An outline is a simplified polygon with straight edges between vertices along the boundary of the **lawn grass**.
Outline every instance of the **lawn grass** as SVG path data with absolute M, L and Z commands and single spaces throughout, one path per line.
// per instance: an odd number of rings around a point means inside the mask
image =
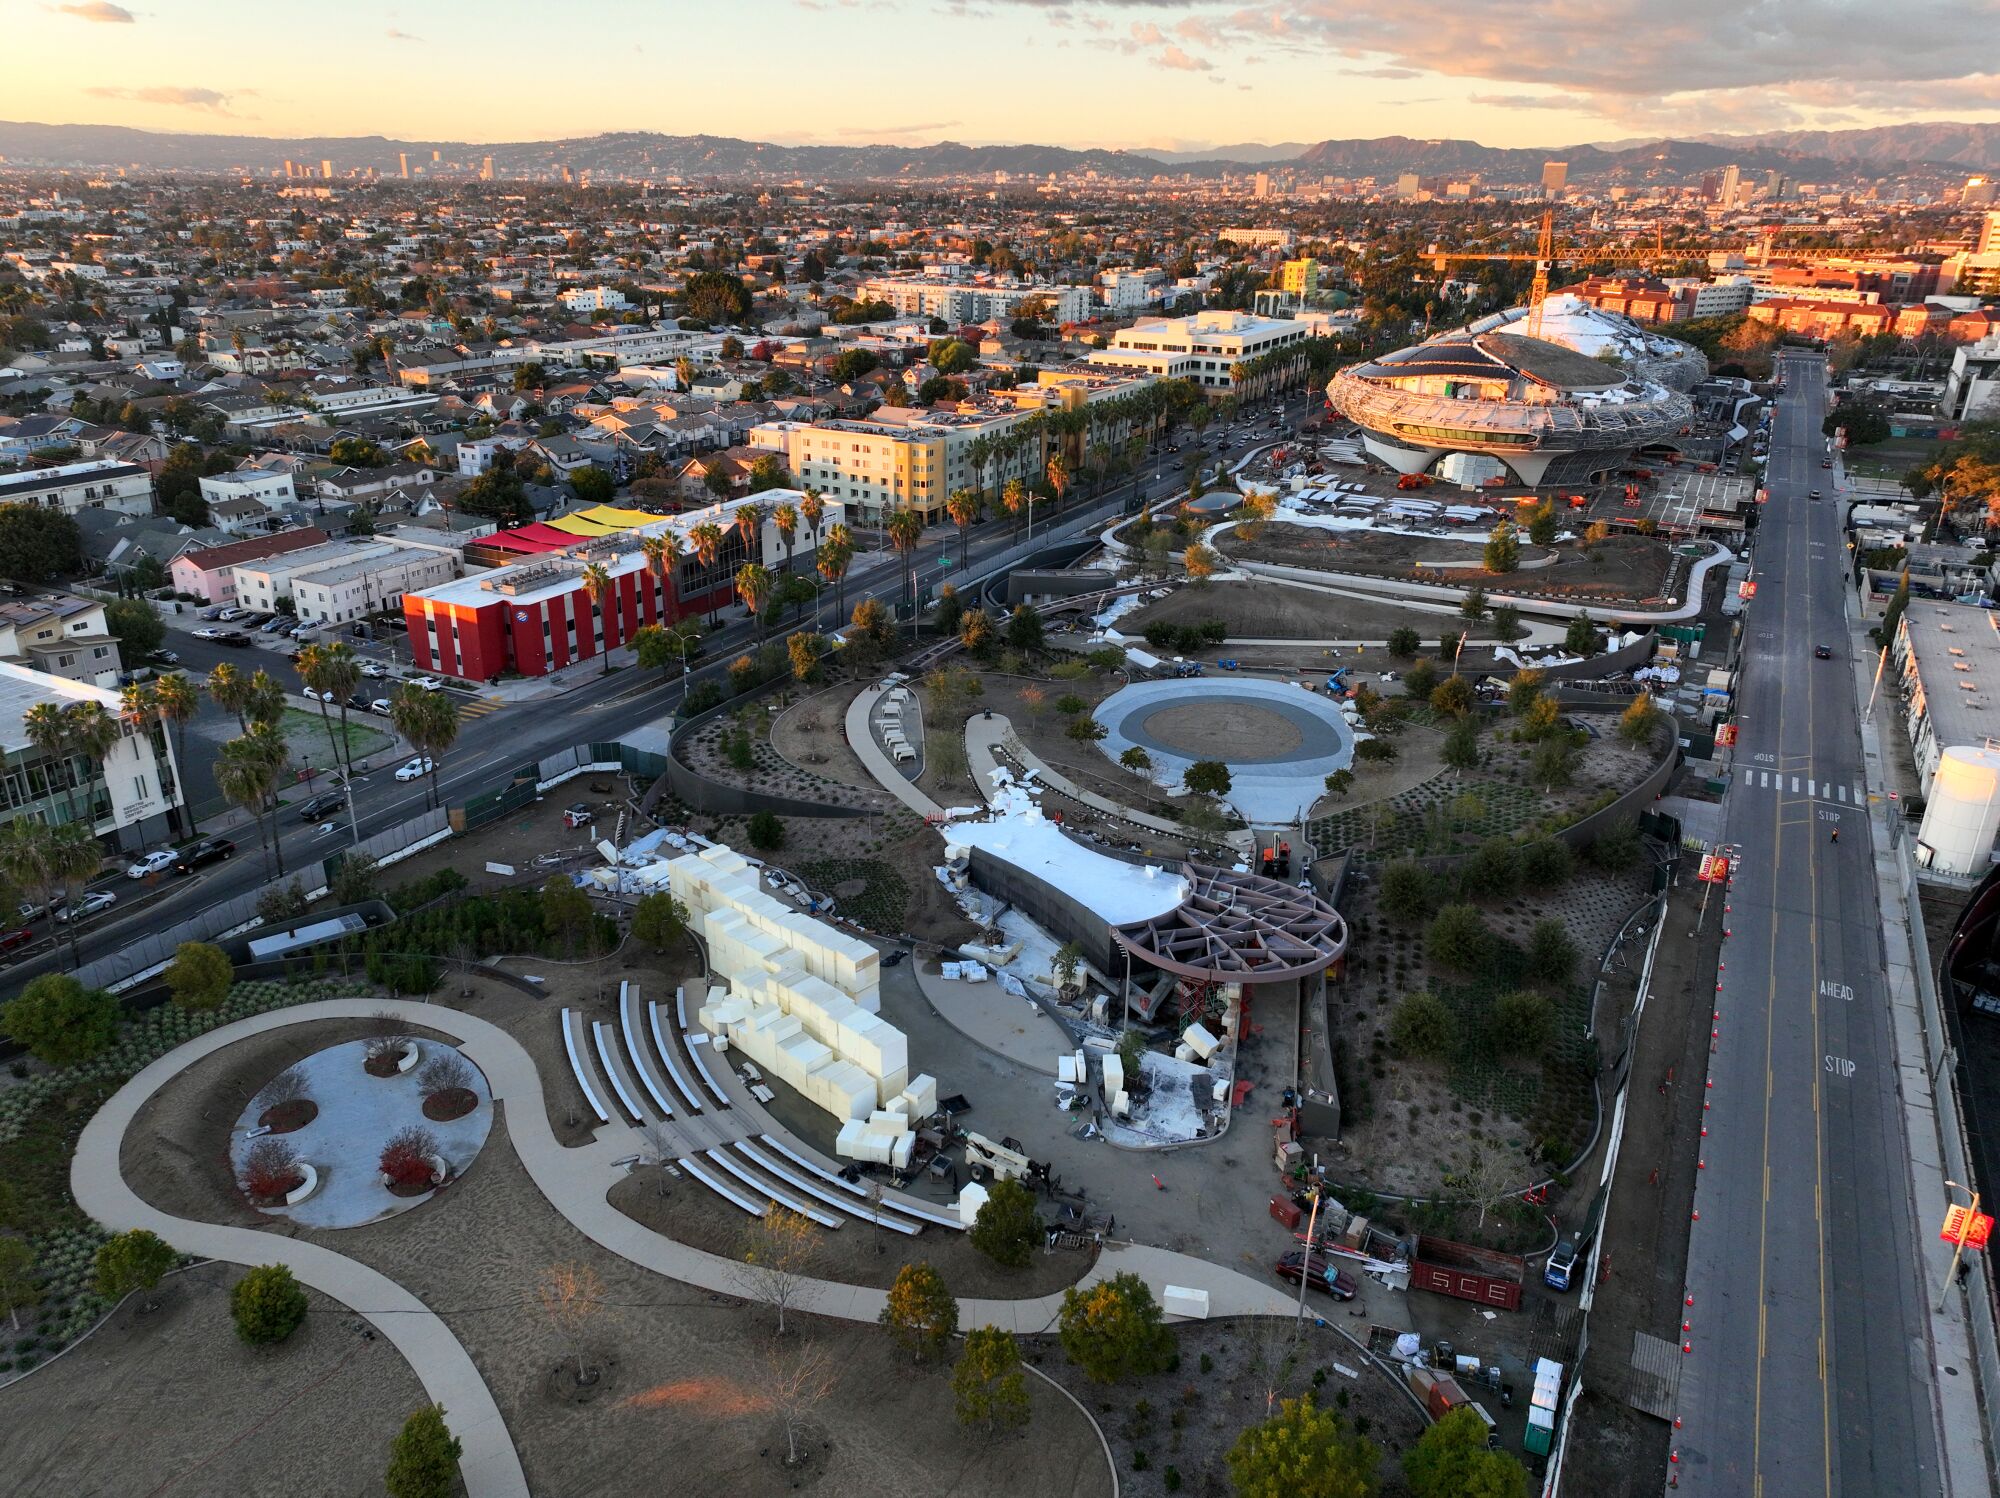
M 280 724 L 294 764 L 302 767 L 308 763 L 324 767 L 329 764 L 335 742 L 340 739 L 341 725 L 336 712 L 325 723 L 317 712 L 287 707 Z M 395 742 L 389 734 L 361 719 L 350 708 L 346 730 L 346 756 L 360 758 L 390 747 Z

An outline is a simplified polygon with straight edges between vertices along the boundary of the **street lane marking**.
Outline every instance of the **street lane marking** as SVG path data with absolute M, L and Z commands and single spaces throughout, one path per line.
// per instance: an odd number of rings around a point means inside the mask
M 1791 779 L 1791 791 L 1795 794 L 1800 792 L 1800 778 L 1794 775 Z

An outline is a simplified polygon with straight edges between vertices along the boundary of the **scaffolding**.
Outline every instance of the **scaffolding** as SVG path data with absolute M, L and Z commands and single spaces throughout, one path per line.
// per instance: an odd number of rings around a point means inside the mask
M 1693 404 L 1687 396 L 1657 386 L 1626 384 L 1605 395 L 1572 396 L 1554 402 L 1484 401 L 1415 393 L 1392 383 L 1345 370 L 1336 375 L 1328 389 L 1329 400 L 1344 415 L 1366 429 L 1425 449 L 1509 452 L 1540 451 L 1568 452 L 1624 449 L 1672 439 L 1693 422 Z

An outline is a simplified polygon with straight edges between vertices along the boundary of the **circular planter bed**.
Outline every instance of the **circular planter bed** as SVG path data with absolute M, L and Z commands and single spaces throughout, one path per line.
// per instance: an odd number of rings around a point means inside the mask
M 450 1088 L 425 1096 L 421 1111 L 428 1120 L 439 1122 L 448 1122 L 463 1117 L 477 1107 L 479 1099 L 471 1090 L 464 1088 Z
M 415 1042 L 405 1042 L 401 1049 L 367 1056 L 364 1062 L 364 1069 L 371 1077 L 388 1078 L 405 1071 L 413 1064 L 417 1053 Z
M 283 1134 L 296 1131 L 312 1121 L 319 1114 L 318 1104 L 309 1098 L 295 1098 L 266 1109 L 259 1117 L 258 1124 L 272 1134 Z
M 262 1193 L 251 1192 L 246 1190 L 245 1194 L 251 1205 L 260 1208 L 273 1208 L 287 1205 L 292 1194 L 307 1184 L 307 1174 L 302 1170 L 298 1174 L 284 1182 L 273 1186 L 270 1191 Z

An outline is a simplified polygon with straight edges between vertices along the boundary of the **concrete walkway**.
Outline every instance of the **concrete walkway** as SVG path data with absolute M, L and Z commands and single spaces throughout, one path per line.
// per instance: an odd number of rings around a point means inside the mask
M 844 718 L 844 731 L 848 743 L 874 779 L 904 804 L 927 819 L 941 821 L 945 810 L 905 776 L 875 736 L 872 721 L 873 709 L 886 690 L 879 682 L 860 691 L 849 705 Z
M 1139 811 L 1083 789 L 1035 755 L 1022 743 L 1013 752 L 1025 769 L 1034 770 L 1037 780 L 1059 793 L 1093 809 L 1139 827 L 1182 841 L 1188 835 L 1182 825 Z M 969 720 L 966 731 L 968 763 L 975 780 L 990 803 L 994 795 L 993 769 L 999 764 L 998 750 L 1014 731 L 1007 715 L 982 712 Z M 1245 857 L 1255 850 L 1255 835 L 1246 829 L 1225 833 L 1223 841 Z
M 293 1025 L 392 1013 L 402 1022 L 452 1036 L 487 1078 L 520 1163 L 554 1209 L 591 1241 L 643 1268 L 722 1294 L 743 1294 L 740 1265 L 656 1233 L 611 1207 L 605 1195 L 627 1172 L 618 1161 L 636 1154 L 637 1131 L 622 1127 L 600 1129 L 590 1147 L 563 1148 L 551 1130 L 539 1075 L 527 1051 L 503 1030 L 471 1014 L 424 1003 L 354 997 L 321 1001 L 268 1012 L 218 1028 L 156 1060 L 121 1087 L 85 1127 L 72 1160 L 71 1188 L 81 1208 L 110 1231 L 147 1227 L 181 1251 L 244 1264 L 286 1262 L 300 1281 L 367 1316 L 405 1357 L 432 1399 L 443 1405 L 465 1450 L 461 1465 L 471 1498 L 528 1498 L 520 1462 L 489 1389 L 451 1329 L 417 1297 L 372 1269 L 311 1241 L 174 1217 L 148 1205 L 126 1184 L 120 1169 L 120 1142 L 146 1100 L 187 1067 L 242 1039 Z M 1291 1315 L 1296 1307 L 1279 1288 L 1201 1259 L 1139 1245 L 1109 1244 L 1082 1283 L 1091 1284 L 1127 1271 L 1143 1278 L 1158 1300 L 1168 1283 L 1207 1290 L 1211 1316 Z M 1039 1335 L 1053 1328 L 1063 1302 L 1061 1293 L 1026 1300 L 961 1300 L 960 1325 Z M 813 1279 L 793 1308 L 852 1321 L 875 1322 L 887 1298 L 882 1290 Z
M 939 1016 L 968 1039 L 999 1056 L 1053 1082 L 1058 1058 L 1074 1049 L 1063 1029 L 1032 1000 L 1007 993 L 997 982 L 969 983 L 926 972 L 920 960 L 912 964 L 919 989 Z

